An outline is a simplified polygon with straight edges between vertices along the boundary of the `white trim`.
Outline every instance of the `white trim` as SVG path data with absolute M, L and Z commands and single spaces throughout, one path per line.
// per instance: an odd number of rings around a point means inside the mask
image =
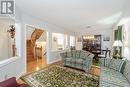
M 14 57 L 4 60 L 0 62 L 0 68 L 4 66 L 6 66 L 11 63 L 19 59 L 20 59 L 20 57 L 16 57 L 18 56 Z
M 16 77 L 17 80 L 27 72 L 21 72 L 23 73 L 19 73 L 21 74 Z
M 37 28 L 43 30 L 47 32 L 44 28 L 38 27 L 33 25 L 27 24 L 25 24 L 25 36 L 24 34 L 25 41 L 26 42 L 27 37 L 26 39 L 27 31 L 27 26 Z M 27 53 L 26 47 L 27 49 L 27 44 L 25 43 L 25 67 L 26 65 L 25 69 L 26 71 L 24 72 L 27 72 L 27 55 L 26 51 Z M 48 58 L 48 54 L 46 58 L 48 59 L 45 60 L 49 59 Z M 48 49 L 48 47 L 45 48 Z M 47 40 L 47 35 L 46 38 Z M 47 50 L 46 49 L 46 51 L 47 51 Z M 47 62 L 48 61 L 46 61 L 46 62 Z
M 49 64 L 50 64 L 63 60 L 61 58 L 56 60 L 55 60 L 48 63 Z

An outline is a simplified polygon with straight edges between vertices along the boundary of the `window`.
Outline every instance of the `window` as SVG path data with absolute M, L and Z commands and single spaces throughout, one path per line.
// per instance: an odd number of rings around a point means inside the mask
M 65 48 L 67 49 L 69 46 L 68 36 L 66 34 L 65 36 Z
M 74 36 L 70 36 L 70 46 L 75 46 L 75 37 Z
M 56 33 L 52 33 L 52 50 L 63 50 L 64 48 L 64 34 Z

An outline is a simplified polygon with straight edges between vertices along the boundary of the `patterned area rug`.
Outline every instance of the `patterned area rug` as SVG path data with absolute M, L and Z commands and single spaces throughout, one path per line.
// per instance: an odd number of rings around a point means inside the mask
M 21 77 L 22 79 L 23 80 L 29 85 L 32 87 L 98 87 L 99 85 L 99 78 L 95 76 L 88 74 L 86 74 L 86 73 L 75 70 L 69 68 L 58 66 L 54 65 L 56 66 L 51 66 L 47 68 L 45 68 L 43 69 L 30 74 L 28 74 L 24 76 Z

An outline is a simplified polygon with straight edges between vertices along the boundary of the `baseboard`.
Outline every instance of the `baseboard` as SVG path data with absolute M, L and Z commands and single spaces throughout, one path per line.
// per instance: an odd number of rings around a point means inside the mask
M 19 74 L 16 78 L 17 80 L 21 78 L 20 77 L 26 73 L 27 72 L 23 72 Z
M 48 63 L 49 64 L 50 64 L 63 60 L 61 59 L 56 59 L 58 60 L 54 60 Z

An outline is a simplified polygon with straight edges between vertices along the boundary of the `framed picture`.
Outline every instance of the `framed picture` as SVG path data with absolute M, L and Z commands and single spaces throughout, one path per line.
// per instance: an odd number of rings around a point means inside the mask
M 104 36 L 103 39 L 103 41 L 110 41 L 110 36 Z

